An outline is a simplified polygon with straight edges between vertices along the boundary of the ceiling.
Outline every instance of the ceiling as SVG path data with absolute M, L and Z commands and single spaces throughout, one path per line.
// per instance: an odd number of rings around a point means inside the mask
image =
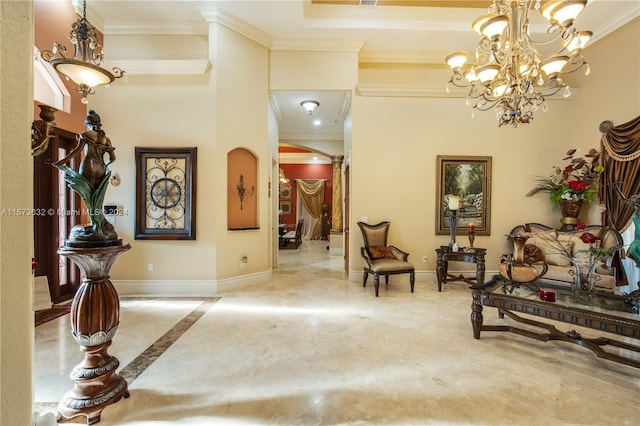
M 223 11 L 252 27 L 264 43 L 273 49 L 286 49 L 291 46 L 321 50 L 329 45 L 359 51 L 360 62 L 432 63 L 443 65 L 445 56 L 459 50 L 474 51 L 479 36 L 471 29 L 471 22 L 486 12 L 488 1 L 377 0 L 350 0 L 238 0 L 216 1 L 211 0 L 191 1 L 151 0 L 87 0 L 88 19 L 107 34 L 138 33 L 160 34 L 191 33 L 206 33 L 207 25 L 204 16 L 215 11 Z M 274 92 L 271 101 L 278 113 L 281 139 L 342 138 L 342 121 L 351 101 L 347 93 L 326 91 L 309 91 L 305 92 Z M 591 0 L 576 22 L 577 28 L 593 30 L 592 43 L 640 15 L 640 2 L 633 0 Z M 309 117 L 299 103 L 307 98 L 320 101 L 320 107 Z M 531 32 L 541 32 L 547 29 L 538 13 L 530 13 Z M 322 119 L 322 126 L 313 126 L 313 119 Z

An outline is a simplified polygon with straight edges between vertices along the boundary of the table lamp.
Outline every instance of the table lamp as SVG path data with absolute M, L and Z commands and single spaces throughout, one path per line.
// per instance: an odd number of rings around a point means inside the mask
M 458 195 L 448 195 L 448 208 L 450 212 L 450 218 L 449 222 L 451 239 L 449 246 L 450 246 L 452 251 L 458 251 L 458 246 L 456 242 L 456 232 L 458 224 L 458 217 L 457 213 L 460 207 L 460 203 L 461 197 Z

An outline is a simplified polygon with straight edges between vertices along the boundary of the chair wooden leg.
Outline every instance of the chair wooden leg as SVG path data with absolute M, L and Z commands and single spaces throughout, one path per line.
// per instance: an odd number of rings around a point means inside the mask
M 410 286 L 412 294 L 414 291 L 415 277 L 415 273 L 416 272 L 412 271 L 410 273 Z
M 368 278 L 368 272 L 364 271 L 363 278 L 363 287 L 366 287 L 366 283 Z
M 379 276 L 378 274 L 374 274 L 374 282 L 375 294 L 377 298 L 379 294 Z

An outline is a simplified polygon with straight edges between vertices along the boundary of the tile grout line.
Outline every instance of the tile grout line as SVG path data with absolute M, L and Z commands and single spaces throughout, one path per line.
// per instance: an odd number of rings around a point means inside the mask
M 200 304 L 159 338 L 126 366 L 117 373 L 127 381 L 128 387 L 138 377 L 207 312 L 211 309 L 214 304 L 222 298 L 219 297 L 203 298 L 173 298 L 173 300 L 204 300 Z M 55 410 L 58 404 L 57 402 L 34 402 L 38 412 L 48 409 Z M 126 297 L 121 300 L 163 300 L 163 298 L 153 297 L 131 298 Z
M 124 378 L 129 385 L 138 377 L 154 362 L 174 343 L 202 317 L 220 298 L 209 298 L 204 301 L 166 332 L 126 366 L 120 370 L 117 374 Z

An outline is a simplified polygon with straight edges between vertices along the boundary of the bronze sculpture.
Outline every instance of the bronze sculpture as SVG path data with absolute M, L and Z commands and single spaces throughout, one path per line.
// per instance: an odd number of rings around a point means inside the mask
M 118 245 L 122 244 L 113 226 L 104 218 L 103 203 L 111 172 L 107 166 L 115 161 L 115 149 L 102 129 L 100 116 L 93 110 L 89 110 L 85 120 L 88 130 L 76 136 L 77 146 L 67 155 L 52 165 L 65 172 L 65 182 L 82 197 L 88 209 L 91 224 L 85 226 L 77 225 L 73 227 L 68 238 L 65 242 L 65 246 L 72 247 L 101 247 Z M 84 156 L 77 172 L 64 164 L 71 159 L 79 155 L 84 150 Z M 105 156 L 109 157 L 106 161 Z

